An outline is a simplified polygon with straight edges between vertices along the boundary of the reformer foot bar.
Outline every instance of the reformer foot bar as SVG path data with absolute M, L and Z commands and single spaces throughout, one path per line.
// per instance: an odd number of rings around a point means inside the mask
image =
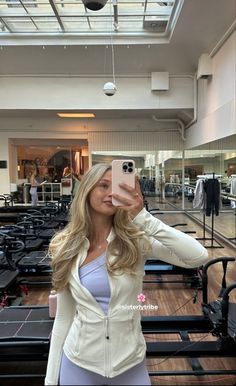
M 148 259 L 145 265 L 145 275 L 157 275 L 157 277 L 153 279 L 144 279 L 142 283 L 162 283 L 160 284 L 169 283 L 182 283 L 188 285 L 192 287 L 199 288 L 201 287 L 201 278 L 200 269 L 189 269 L 176 266 L 157 260 Z M 182 278 L 171 279 L 163 279 L 164 274 L 165 275 L 178 276 L 182 276 Z

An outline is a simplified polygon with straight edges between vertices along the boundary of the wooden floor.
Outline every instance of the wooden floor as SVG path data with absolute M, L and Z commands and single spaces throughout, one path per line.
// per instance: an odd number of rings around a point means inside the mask
M 220 208 L 219 215 L 209 216 L 205 216 L 205 223 L 210 229 L 213 224 L 213 229 L 220 234 L 221 234 L 227 239 L 234 239 L 234 243 L 236 243 L 236 208 L 232 209 L 230 205 L 224 205 L 222 204 Z M 148 200 L 150 208 L 159 208 L 161 212 L 161 210 L 166 210 L 171 211 L 178 210 L 182 210 L 182 197 L 167 197 L 165 201 L 159 197 L 149 197 Z M 190 214 L 194 217 L 202 222 L 204 221 L 204 216 L 203 211 L 194 209 L 193 207 L 193 203 L 185 197 L 184 204 L 185 211 Z
M 158 305 L 158 311 L 153 312 L 143 311 L 144 315 L 202 315 L 201 308 L 202 294 L 200 289 L 198 292 L 197 303 L 193 303 L 192 298 L 195 293 L 195 289 L 180 283 L 176 284 L 172 283 L 167 284 L 163 283 L 156 284 L 144 284 L 143 292 L 146 296 L 146 304 Z M 151 377 L 152 385 L 232 385 L 236 385 L 236 376 L 232 375 L 181 376 L 176 376 L 163 376 Z M 161 358 L 147 360 L 148 370 L 152 371 L 156 370 L 161 371 L 169 371 L 192 370 L 188 360 L 189 359 Z M 177 223 L 187 223 L 187 226 L 179 226 L 178 229 L 185 231 L 197 231 L 190 236 L 194 237 L 202 237 L 202 228 L 184 214 L 168 213 L 164 213 L 156 216 L 171 226 Z M 49 287 L 32 287 L 24 300 L 24 304 L 31 305 L 48 304 Z M 227 369 L 236 370 L 236 358 L 231 358 L 224 359 L 218 358 L 211 358 L 207 359 L 199 359 L 202 366 L 206 369 Z M 209 299 L 214 301 L 217 297 L 219 292 L 221 277 L 221 272 L 220 265 L 218 264 L 211 268 L 209 279 Z M 217 257 L 226 256 L 236 257 L 236 250 L 221 243 L 224 248 L 208 248 L 209 255 L 212 259 Z M 230 263 L 227 279 L 228 285 L 236 281 L 236 263 Z M 168 336 L 158 336 L 158 340 L 173 339 L 173 336 Z M 236 291 L 233 291 L 231 296 L 230 301 L 236 302 Z M 213 338 L 207 334 L 201 336 L 201 340 Z M 156 338 L 150 335 L 145 338 L 150 341 Z M 199 340 L 199 336 L 192 336 L 193 341 Z M 162 276 L 164 281 L 174 277 Z

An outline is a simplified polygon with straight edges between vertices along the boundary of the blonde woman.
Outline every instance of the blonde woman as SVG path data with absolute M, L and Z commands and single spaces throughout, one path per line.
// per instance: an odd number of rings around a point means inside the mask
M 38 202 L 38 198 L 37 187 L 40 185 L 37 180 L 38 175 L 37 170 L 34 170 L 31 175 L 30 180 L 31 188 L 30 186 L 31 203 L 32 206 L 37 206 Z
M 161 259 L 167 262 L 184 267 L 198 267 L 207 261 L 207 251 L 203 246 L 190 236 L 168 226 L 148 213 L 143 206 L 143 200 L 138 181 L 134 189 L 126 185 L 121 185 L 124 190 L 130 191 L 133 198 L 129 199 L 111 193 L 111 165 L 99 164 L 92 167 L 84 176 L 72 203 L 69 223 L 67 227 L 55 236 L 50 245 L 50 252 L 52 256 L 53 285 L 58 294 L 57 312 L 52 333 L 45 385 L 151 385 L 145 362 L 146 345 L 140 326 L 140 312 L 137 307 L 126 308 L 127 305 L 138 306 L 137 296 L 141 294 L 145 259 L 149 257 Z M 123 203 L 118 209 L 112 205 L 112 195 Z

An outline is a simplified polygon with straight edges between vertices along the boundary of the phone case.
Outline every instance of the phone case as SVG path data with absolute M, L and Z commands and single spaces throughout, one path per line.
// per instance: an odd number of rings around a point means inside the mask
M 130 198 L 130 194 L 120 187 L 119 184 L 124 183 L 134 188 L 135 186 L 135 162 L 132 160 L 113 160 L 112 163 L 112 193 L 115 193 L 125 197 Z M 112 197 L 112 201 L 113 205 L 118 206 L 122 204 L 120 201 Z

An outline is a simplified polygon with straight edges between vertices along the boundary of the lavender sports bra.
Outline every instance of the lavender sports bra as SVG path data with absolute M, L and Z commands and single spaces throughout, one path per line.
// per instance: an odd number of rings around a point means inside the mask
M 83 266 L 79 270 L 79 275 L 81 283 L 91 294 L 99 304 L 105 314 L 107 315 L 110 298 L 110 288 L 107 270 L 105 260 L 105 252 L 92 261 Z

